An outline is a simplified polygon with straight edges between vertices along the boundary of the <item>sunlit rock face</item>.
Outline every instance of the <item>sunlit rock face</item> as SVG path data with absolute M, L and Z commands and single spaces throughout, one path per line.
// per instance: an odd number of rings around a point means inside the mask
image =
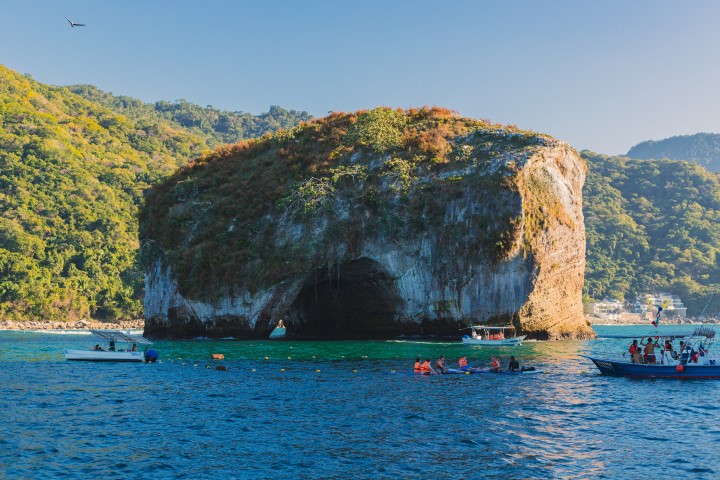
M 188 167 L 149 193 L 141 218 L 141 249 L 146 268 L 145 327 L 147 336 L 174 338 L 212 337 L 266 338 L 282 318 L 290 336 L 297 338 L 393 338 L 405 336 L 458 338 L 464 326 L 477 323 L 514 324 L 523 334 L 540 339 L 579 338 L 593 335 L 583 319 L 581 298 L 585 261 L 585 241 L 581 195 L 586 165 L 571 147 L 550 137 L 459 117 L 441 108 L 410 111 L 377 109 L 353 114 L 337 114 L 270 137 L 219 150 Z

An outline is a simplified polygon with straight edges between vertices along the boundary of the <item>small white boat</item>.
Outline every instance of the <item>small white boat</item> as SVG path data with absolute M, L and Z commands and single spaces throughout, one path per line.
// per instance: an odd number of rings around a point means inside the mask
M 469 345 L 490 346 L 512 346 L 521 345 L 522 341 L 527 336 L 515 336 L 515 328 L 511 325 L 492 326 L 482 325 L 474 325 L 470 327 L 471 331 L 471 335 L 463 335 L 462 342 Z
M 145 351 L 139 351 L 138 345 L 152 345 L 152 342 L 140 336 L 136 336 L 114 330 L 90 330 L 92 334 L 108 342 L 107 348 L 101 347 L 99 343 L 89 350 L 64 349 L 65 360 L 88 361 L 136 362 L 141 362 L 145 360 L 147 353 L 153 352 L 157 359 L 157 355 L 153 350 Z

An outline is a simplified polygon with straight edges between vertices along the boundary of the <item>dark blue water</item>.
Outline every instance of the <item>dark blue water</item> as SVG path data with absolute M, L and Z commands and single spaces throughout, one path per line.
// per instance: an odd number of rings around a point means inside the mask
M 68 362 L 62 358 L 62 347 L 89 347 L 95 343 L 89 336 L 0 332 L 0 478 L 415 478 L 419 479 L 474 478 L 653 478 L 670 474 L 696 479 L 718 478 L 720 435 L 720 382 L 711 380 L 636 380 L 598 376 L 594 367 L 576 354 L 625 346 L 606 341 L 538 342 L 508 349 L 485 349 L 450 343 L 404 342 L 246 342 L 224 341 L 159 342 L 154 346 L 161 354 L 161 364 L 128 364 Z M 500 354 L 505 365 L 511 354 L 550 373 L 525 376 L 472 375 L 417 377 L 407 374 L 416 355 L 435 357 L 443 353 L 452 359 L 467 353 L 471 364 L 488 364 L 491 355 Z M 211 353 L 225 353 L 226 360 L 218 363 L 208 359 Z M 227 365 L 228 371 L 215 371 L 217 364 Z M 604 327 L 617 333 L 621 328 Z

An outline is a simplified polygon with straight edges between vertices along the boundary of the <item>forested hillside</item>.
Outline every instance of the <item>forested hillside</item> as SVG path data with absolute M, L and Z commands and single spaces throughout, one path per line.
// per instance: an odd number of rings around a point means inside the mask
M 301 121 L 309 120 L 311 116 L 306 112 L 288 111 L 278 106 L 271 106 L 268 112 L 257 116 L 241 112 L 229 112 L 221 111 L 210 106 L 204 107 L 181 100 L 173 102 L 159 101 L 153 104 L 148 104 L 136 99 L 124 96 L 115 96 L 105 92 L 92 85 L 78 85 L 68 87 L 69 90 L 135 120 L 152 118 L 157 121 L 164 120 L 183 127 L 200 136 L 205 137 L 209 145 L 214 147 L 220 144 L 234 143 L 244 139 L 259 137 L 268 132 L 292 127 Z
M 124 110 L 126 114 L 116 112 L 109 96 L 105 97 L 110 108 L 71 92 L 68 88 L 47 86 L 0 66 L 0 319 L 42 318 L 52 320 L 72 320 L 83 317 L 108 318 L 141 316 L 143 277 L 137 262 L 137 211 L 147 188 L 217 143 L 217 138 L 165 119 L 164 114 L 142 108 L 142 102 L 123 99 L 138 108 Z M 254 133 L 274 130 L 268 118 L 258 121 Z
M 643 142 L 631 148 L 628 153 L 627 157 L 642 159 L 668 159 L 692 161 L 704 167 L 713 172 L 720 172 L 720 134 L 704 133 L 699 133 L 691 135 L 676 136 L 661 140 Z
M 630 299 L 641 293 L 667 290 L 679 295 L 685 300 L 690 315 L 698 315 L 712 293 L 720 288 L 720 182 L 718 176 L 693 163 L 673 160 L 640 160 L 621 157 L 610 157 L 585 151 L 582 155 L 588 163 L 588 174 L 583 192 L 587 245 L 587 259 L 585 292 L 594 298 L 613 297 Z

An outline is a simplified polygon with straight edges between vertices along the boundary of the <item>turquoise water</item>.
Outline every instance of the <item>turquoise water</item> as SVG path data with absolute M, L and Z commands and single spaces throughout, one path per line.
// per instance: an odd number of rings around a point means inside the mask
M 718 478 L 720 381 L 638 380 L 598 376 L 593 365 L 577 354 L 624 349 L 625 340 L 529 342 L 520 347 L 496 348 L 469 347 L 456 342 L 383 341 L 309 342 L 281 341 L 159 341 L 153 346 L 162 355 L 159 364 L 135 364 L 66 362 L 61 348 L 88 348 L 95 344 L 92 336 L 0 331 L 0 410 L 4 417 L 0 438 L 0 478 L 449 478 L 619 478 L 676 473 L 698 478 Z M 415 356 L 436 358 L 442 353 L 452 361 L 466 353 L 471 365 L 488 365 L 491 355 L 499 355 L 506 366 L 510 354 L 549 373 L 529 376 L 464 375 L 419 377 L 409 374 Z M 653 326 L 596 328 L 601 333 L 653 333 Z M 211 353 L 224 353 L 225 361 L 210 361 Z M 681 327 L 660 326 L 673 332 Z M 213 369 L 223 364 L 229 371 Z

